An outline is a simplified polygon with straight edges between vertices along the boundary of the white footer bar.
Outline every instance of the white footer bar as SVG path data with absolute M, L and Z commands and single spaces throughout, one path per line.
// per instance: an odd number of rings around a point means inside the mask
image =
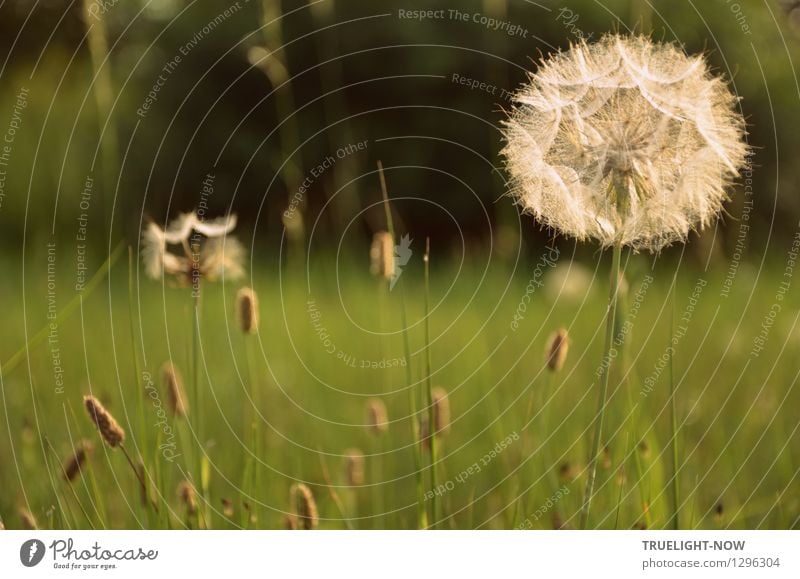
M 226 577 L 218 573 L 282 577 L 286 576 L 338 578 L 489 577 L 573 577 L 591 573 L 604 577 L 800 577 L 800 531 L 594 531 L 586 532 L 564 531 L 223 531 L 1 531 L 0 536 L 0 577 L 92 577 L 126 578 L 169 577 L 168 573 L 201 573 L 200 577 Z

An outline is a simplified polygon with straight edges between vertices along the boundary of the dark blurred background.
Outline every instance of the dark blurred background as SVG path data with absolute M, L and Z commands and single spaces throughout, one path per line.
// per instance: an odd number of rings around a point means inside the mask
M 74 240 L 80 214 L 88 213 L 88 244 L 101 252 L 121 234 L 135 240 L 142 219 L 163 220 L 207 202 L 209 216 L 232 210 L 240 215 L 246 238 L 254 232 L 254 251 L 275 249 L 286 225 L 298 240 L 315 228 L 314 239 L 360 239 L 383 226 L 376 160 L 384 162 L 392 198 L 411 198 L 396 203 L 401 232 L 433 236 L 438 247 L 494 241 L 496 251 L 512 251 L 520 228 L 516 208 L 505 198 L 498 127 L 508 103 L 507 94 L 521 84 L 537 59 L 582 37 L 595 38 L 606 32 L 635 30 L 683 43 L 688 52 L 704 52 L 716 70 L 728 76 L 741 98 L 755 152 L 752 211 L 747 243 L 751 255 L 795 233 L 799 217 L 800 141 L 796 64 L 800 59 L 795 3 L 759 0 L 709 1 L 575 0 L 567 3 L 523 0 L 365 2 L 352 0 L 235 2 L 162 0 L 38 1 L 7 0 L 0 5 L 1 72 L 0 133 L 17 117 L 0 211 L 0 234 L 7 249 L 53 237 Z M 739 185 L 718 230 L 694 241 L 693 247 L 728 255 L 736 243 L 743 196 Z M 547 237 L 527 217 L 522 222 L 524 244 L 539 244 Z M 407 17 L 412 10 L 440 10 L 424 20 Z M 213 174 L 213 194 L 202 195 L 207 174 Z M 294 196 L 297 212 L 281 218 Z M 89 204 L 80 202 L 90 177 Z M 16 95 L 28 90 L 22 109 Z M 459 79 L 487 84 L 472 88 Z

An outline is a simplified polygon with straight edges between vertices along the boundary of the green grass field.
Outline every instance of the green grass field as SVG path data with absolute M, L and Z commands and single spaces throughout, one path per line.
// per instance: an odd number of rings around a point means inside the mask
M 419 247 L 393 291 L 369 276 L 365 253 L 342 260 L 316 258 L 306 269 L 259 263 L 251 282 L 260 299 L 260 333 L 244 337 L 237 324 L 234 300 L 241 283 L 205 284 L 202 289 L 197 387 L 192 383 L 192 300 L 188 288 L 170 288 L 144 278 L 135 281 L 132 304 L 128 295 L 128 268 L 124 255 L 91 295 L 13 367 L 7 366 L 12 354 L 49 322 L 45 255 L 31 260 L 26 277 L 24 310 L 17 280 L 0 283 L 6 307 L 2 329 L 2 413 L 6 434 L 0 437 L 0 516 L 7 529 L 25 526 L 19 509 L 29 509 L 42 528 L 283 528 L 295 506 L 290 499 L 291 484 L 305 482 L 316 497 L 320 528 L 417 528 L 419 496 L 431 526 L 442 529 L 577 527 L 596 404 L 608 287 L 608 258 L 580 266 L 564 249 L 555 268 L 535 252 L 514 264 L 500 260 L 459 262 L 433 253 L 431 265 L 431 382 L 448 390 L 451 416 L 448 432 L 437 439 L 436 489 L 431 489 L 429 453 L 422 453 L 421 480 L 416 471 L 412 421 L 402 332 L 404 303 L 408 321 L 411 391 L 418 412 L 426 407 L 424 307 L 421 242 Z M 791 293 L 776 301 L 784 264 L 739 267 L 728 295 L 723 297 L 727 263 L 704 271 L 681 266 L 671 308 L 667 294 L 674 271 L 665 261 L 651 272 L 649 257 L 623 255 L 627 284 L 619 305 L 618 346 L 611 370 L 611 391 L 590 528 L 666 528 L 670 514 L 669 377 L 665 361 L 672 328 L 678 422 L 680 524 L 682 528 L 798 528 L 800 522 L 797 350 L 800 345 L 798 298 Z M 133 461 L 143 458 L 151 505 L 143 504 L 140 485 L 122 451 L 105 446 L 82 406 L 83 394 L 96 395 L 127 432 L 125 446 Z M 183 375 L 189 406 L 188 420 L 171 415 L 160 368 L 170 358 Z M 562 327 L 569 331 L 570 347 L 563 369 L 548 371 L 544 354 L 550 334 Z M 74 482 L 65 482 L 61 466 L 81 438 L 92 441 L 95 450 Z M 389 431 L 377 436 L 367 427 L 366 404 L 379 397 L 388 409 Z M 54 304 L 60 311 L 74 295 L 74 273 L 59 269 Z M 365 455 L 363 484 L 352 486 L 344 472 L 349 448 Z M 192 512 L 176 490 L 186 477 L 193 479 L 199 508 Z M 780 309 L 757 356 L 754 343 L 776 302 Z

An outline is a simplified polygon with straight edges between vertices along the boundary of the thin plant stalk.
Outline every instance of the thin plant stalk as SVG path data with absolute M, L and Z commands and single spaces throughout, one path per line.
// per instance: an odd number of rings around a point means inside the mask
M 435 529 L 437 522 L 437 502 L 436 498 L 437 484 L 437 476 L 436 472 L 437 454 L 435 412 L 433 401 L 431 373 L 430 330 L 429 316 L 430 312 L 430 285 L 429 281 L 430 257 L 430 239 L 426 237 L 426 246 L 424 258 L 425 306 L 425 339 L 427 396 L 428 408 L 428 436 L 430 448 L 430 486 L 432 495 L 431 500 L 431 508 L 430 527 Z
M 622 244 L 617 243 L 613 245 L 609 300 L 607 312 L 604 356 L 602 364 L 607 366 L 604 370 L 601 380 L 597 409 L 594 421 L 594 429 L 592 446 L 588 469 L 588 479 L 583 499 L 580 520 L 580 527 L 583 531 L 587 528 L 597 472 L 597 459 L 600 449 L 603 425 L 607 403 L 609 379 L 611 371 L 611 351 L 613 346 L 614 321 L 616 314 Z
M 134 370 L 134 379 L 132 383 L 137 387 L 136 397 L 137 403 L 137 410 L 140 426 L 141 437 L 140 444 L 143 464 L 148 465 L 147 454 L 148 449 L 147 432 L 144 407 L 144 392 L 139 390 L 140 378 L 142 375 L 136 346 L 137 342 L 136 337 L 134 308 L 133 257 L 133 251 L 130 245 L 128 247 L 128 296 L 129 318 L 129 325 L 132 355 Z M 140 508 L 148 526 L 149 526 L 149 513 L 147 509 Z
M 200 399 L 199 376 L 199 338 L 200 324 L 199 325 L 200 300 L 199 289 L 193 296 L 192 319 L 192 344 L 191 348 L 192 366 L 192 389 L 195 408 L 199 409 L 203 406 Z M 195 422 L 198 439 L 200 440 L 201 450 L 203 445 L 200 412 L 195 412 Z
M 405 289 L 401 286 L 401 318 L 404 352 L 406 363 L 405 368 L 409 405 L 409 412 L 414 452 L 418 509 L 418 528 L 425 529 L 428 523 L 424 497 L 424 482 L 422 474 L 422 460 L 419 430 L 416 418 L 417 408 L 416 398 L 413 386 L 413 379 L 411 369 L 411 352 L 405 300 Z M 378 159 L 377 164 L 388 231 L 394 244 L 396 242 L 396 237 L 382 162 Z
M 122 452 L 135 475 L 137 480 L 141 486 L 146 488 L 147 486 L 144 479 L 142 474 L 140 474 L 135 464 L 124 446 L 121 442 L 118 446 Z M 148 501 L 157 514 L 159 511 L 159 507 L 157 503 L 153 501 Z M 145 471 L 145 476 L 147 476 Z
M 103 184 L 107 192 L 111 193 L 114 189 L 115 176 L 119 167 L 119 152 L 115 125 L 111 117 L 114 100 L 114 93 L 109 62 L 109 54 L 105 22 L 103 17 L 92 11 L 93 2 L 89 0 L 83 0 L 83 15 L 87 28 L 86 35 L 94 76 L 92 83 L 92 91 L 96 102 L 101 161 L 102 165 Z M 102 199 L 107 228 L 111 229 L 112 209 L 111 197 Z
M 90 468 L 87 471 L 89 476 L 91 487 L 91 491 L 86 486 L 87 494 L 91 494 L 91 499 L 90 503 L 96 514 L 100 527 L 104 529 L 106 528 L 105 519 L 106 521 L 106 513 L 103 499 L 104 495 L 100 492 L 98 483 L 95 476 L 94 469 Z M 74 426 L 79 423 L 73 407 L 69 404 L 68 407 Z
M 328 490 L 330 497 L 343 521 L 348 530 L 355 530 L 352 522 L 347 514 L 345 507 L 331 480 L 328 467 L 321 448 L 318 448 L 318 452 L 323 479 Z
M 670 303 L 670 342 L 667 350 L 668 356 L 668 376 L 670 388 L 671 439 L 670 439 L 672 467 L 670 482 L 672 505 L 670 520 L 670 527 L 674 530 L 679 530 L 679 485 L 678 476 L 679 472 L 678 427 L 676 404 L 676 395 L 673 364 L 674 352 L 672 345 L 672 340 L 674 329 L 674 296 L 677 273 L 671 282 L 669 299 Z

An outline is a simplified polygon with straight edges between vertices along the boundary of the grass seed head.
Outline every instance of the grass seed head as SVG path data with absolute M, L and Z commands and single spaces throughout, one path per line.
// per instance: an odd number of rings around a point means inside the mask
M 297 519 L 293 514 L 287 514 L 283 520 L 285 530 L 298 530 L 298 526 Z
M 251 287 L 243 287 L 238 291 L 236 300 L 238 317 L 241 330 L 244 334 L 253 334 L 258 331 L 259 323 L 259 307 L 257 294 Z
M 370 272 L 375 276 L 389 281 L 393 276 L 395 271 L 394 254 L 394 242 L 390 233 L 386 231 L 381 231 L 374 234 L 370 251 Z
M 373 398 L 367 401 L 367 425 L 368 429 L 373 435 L 378 436 L 387 432 L 389 427 L 388 416 L 386 407 L 383 401 L 377 398 Z
M 169 403 L 173 416 L 180 417 L 185 417 L 188 413 L 188 401 L 183 386 L 183 381 L 180 373 L 177 369 L 171 362 L 167 361 L 162 366 L 162 380 L 166 389 Z
M 222 511 L 224 516 L 228 518 L 234 518 L 234 509 L 233 504 L 231 500 L 227 498 L 221 498 L 222 507 Z
M 93 445 L 88 441 L 82 440 L 77 445 L 72 455 L 66 462 L 63 467 L 64 478 L 70 482 L 76 479 L 81 472 L 84 465 L 88 457 L 89 453 L 93 451 Z
M 555 372 L 560 371 L 566 360 L 569 347 L 569 340 L 567 330 L 562 328 L 550 336 L 546 351 L 546 362 L 549 370 Z
M 103 439 L 110 447 L 114 448 L 122 444 L 125 438 L 125 432 L 109 412 L 105 408 L 98 399 L 90 395 L 84 396 L 84 404 L 90 418 L 95 424 Z
M 347 483 L 351 486 L 359 486 L 364 484 L 365 477 L 364 460 L 364 456 L 361 450 L 353 448 L 354 449 L 348 449 L 345 454 L 345 472 Z
M 319 519 L 317 507 L 313 494 L 309 487 L 302 483 L 297 483 L 292 485 L 290 491 L 290 495 L 300 526 L 305 530 L 312 530 L 318 527 Z
M 178 486 L 178 495 L 185 506 L 187 513 L 191 515 L 195 514 L 197 510 L 196 490 L 189 480 L 182 480 Z

